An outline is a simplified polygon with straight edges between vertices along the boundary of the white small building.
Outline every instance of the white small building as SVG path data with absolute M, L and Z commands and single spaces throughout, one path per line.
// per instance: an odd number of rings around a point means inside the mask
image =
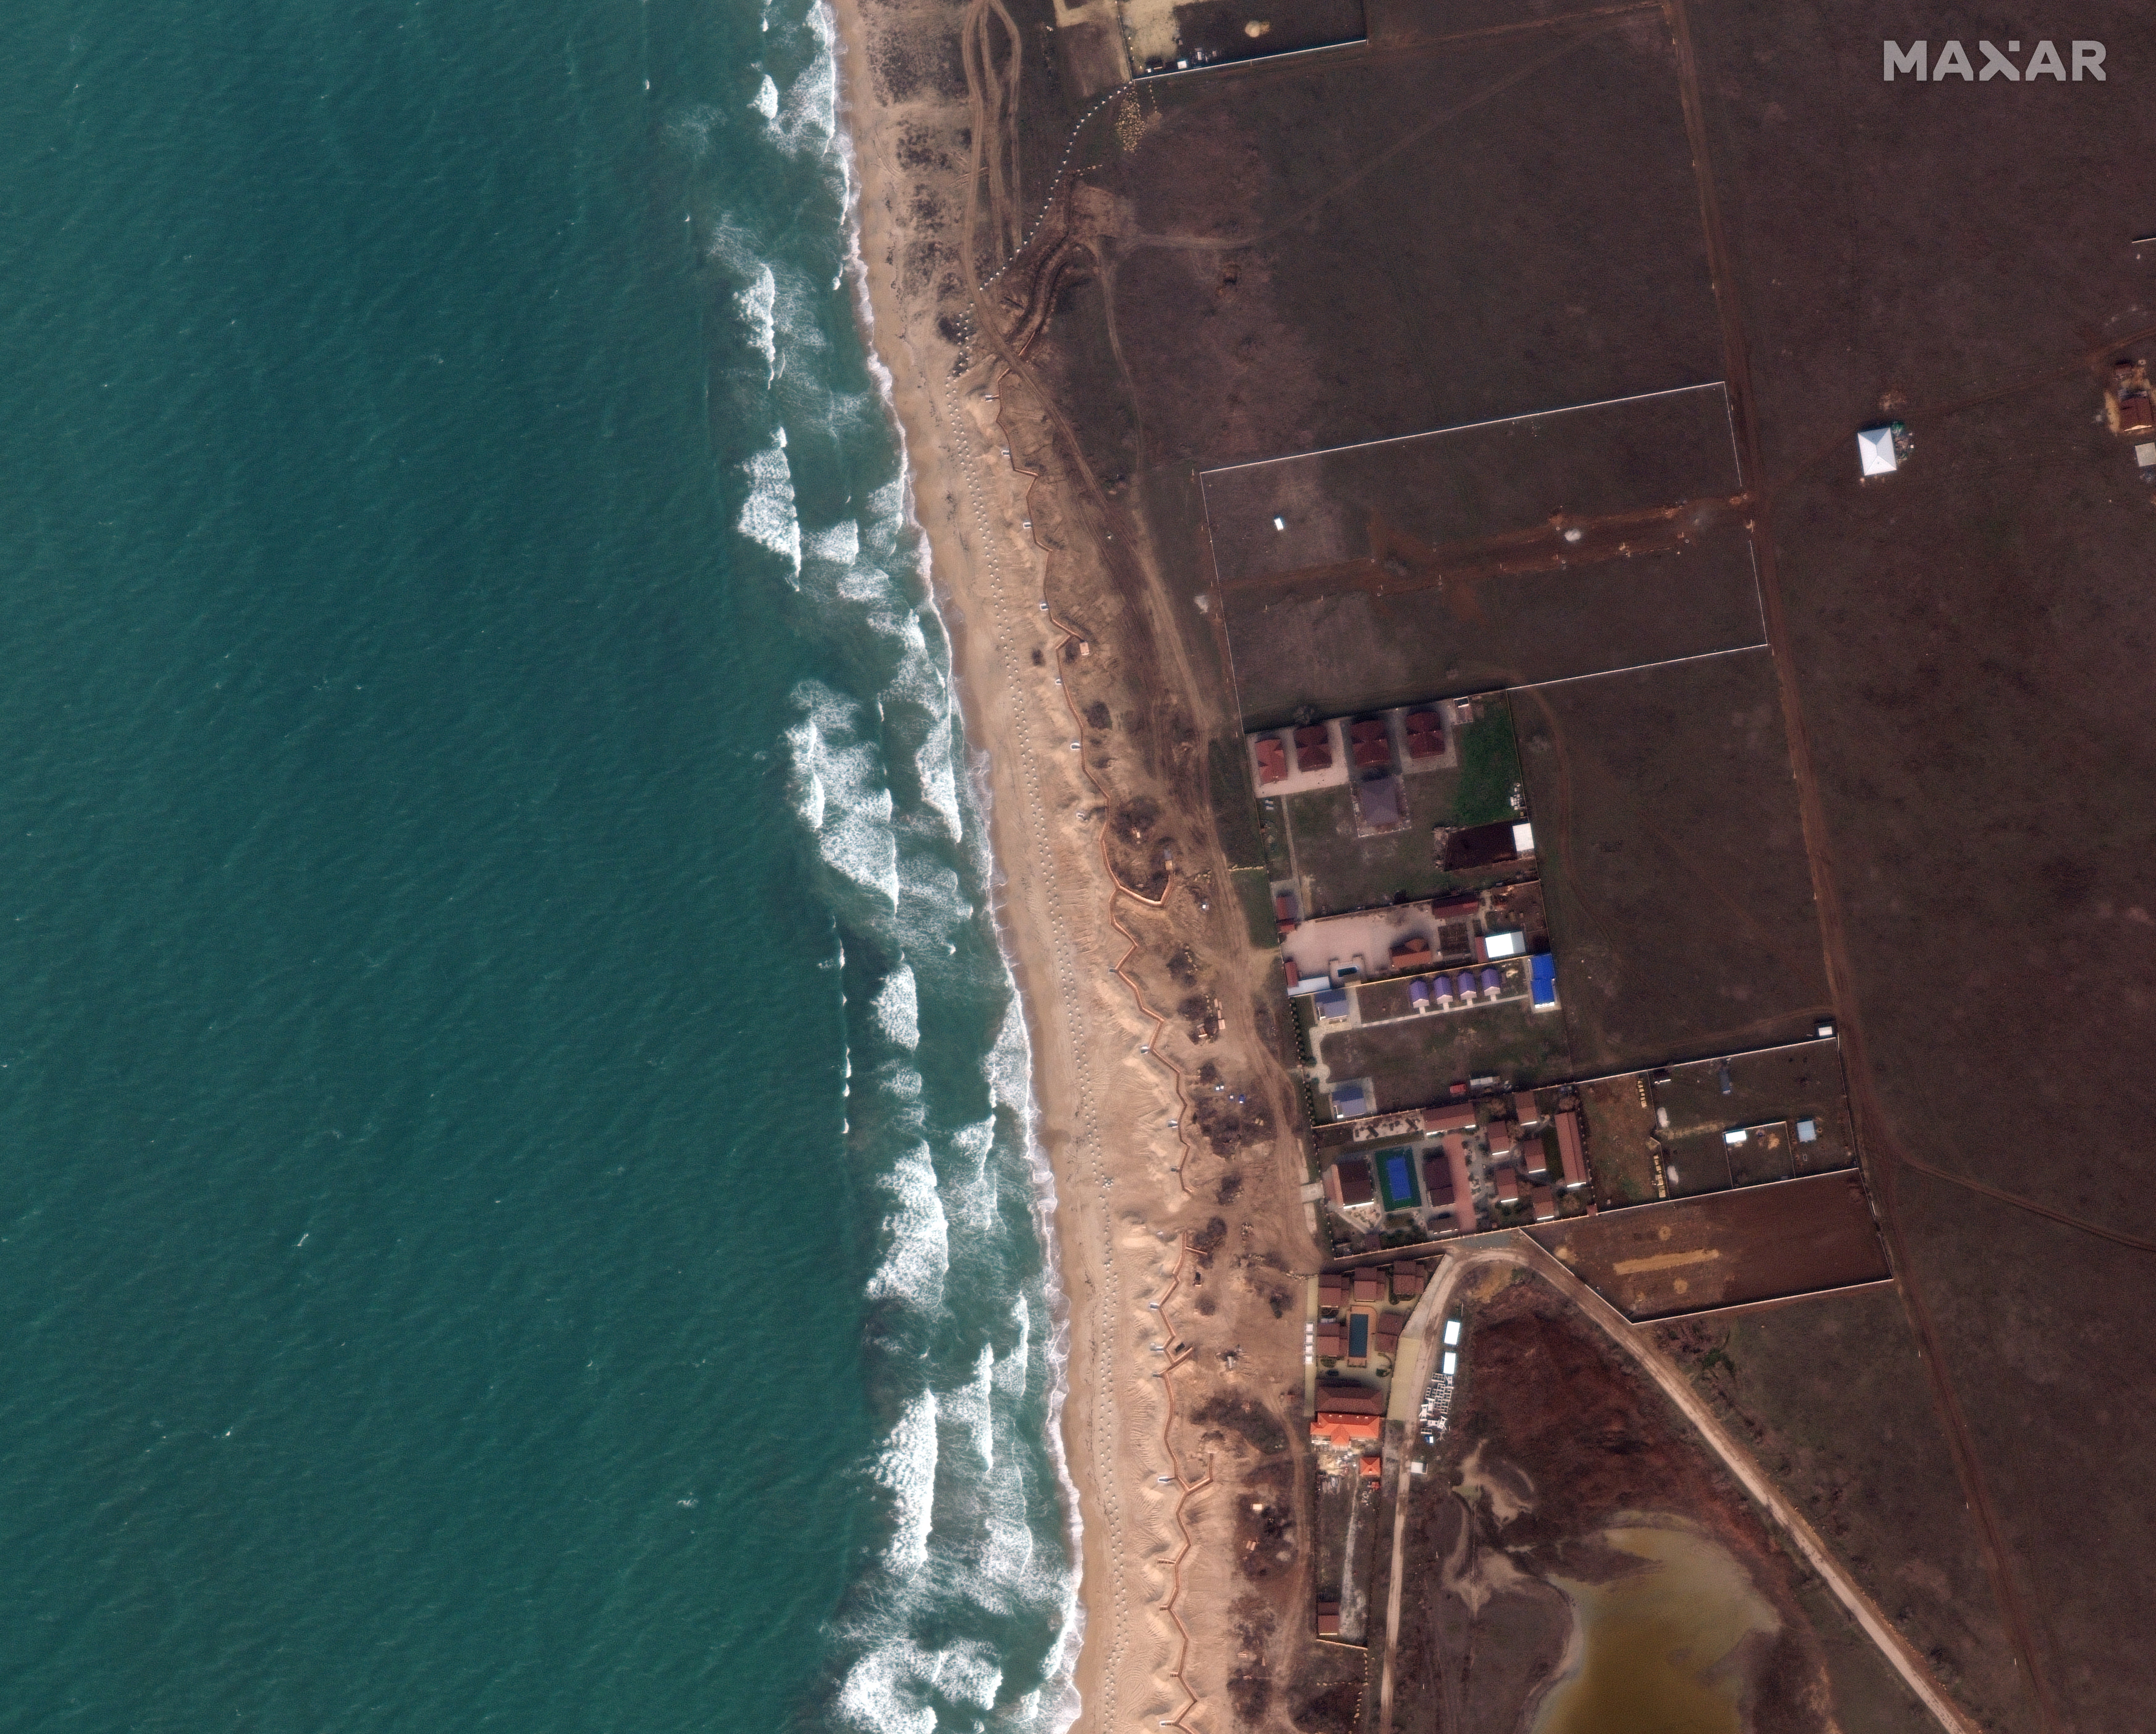
M 1892 474 L 1899 469 L 1899 459 L 1895 442 L 1895 426 L 1887 425 L 1861 429 L 1856 436 L 1861 474 L 1866 477 Z

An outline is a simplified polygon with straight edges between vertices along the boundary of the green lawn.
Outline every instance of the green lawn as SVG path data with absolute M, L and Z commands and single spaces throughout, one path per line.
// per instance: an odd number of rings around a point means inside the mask
M 1232 869 L 1264 868 L 1268 859 L 1256 799 L 1249 772 L 1246 745 L 1240 736 L 1214 739 L 1209 750 L 1210 791 L 1219 842 Z
M 1451 879 L 1436 868 L 1430 822 L 1415 811 L 1415 783 L 1427 779 L 1409 779 L 1410 823 L 1403 831 L 1365 839 L 1355 835 L 1353 790 L 1345 785 L 1297 797 L 1285 803 L 1291 814 L 1296 861 L 1309 887 L 1311 916 L 1383 905 L 1403 891 L 1411 897 L 1431 895 L 1449 887 Z
M 1231 875 L 1253 947 L 1263 952 L 1276 949 L 1280 942 L 1269 875 L 1262 867 L 1236 868 Z
M 1434 854 L 1433 827 L 1489 823 L 1514 817 L 1513 793 L 1522 783 L 1519 754 L 1510 707 L 1501 700 L 1488 700 L 1485 716 L 1456 731 L 1460 762 L 1455 768 L 1403 774 L 1409 823 L 1401 831 L 1366 839 L 1355 834 L 1353 790 L 1346 785 L 1265 803 L 1265 849 L 1276 878 L 1289 872 L 1284 838 L 1270 834 L 1292 824 L 1295 861 L 1309 888 L 1309 916 L 1385 905 L 1402 895 L 1412 900 L 1472 889 L 1517 870 L 1452 875 L 1440 870 Z
M 1517 742 L 1508 704 L 1488 700 L 1488 714 L 1456 732 L 1460 761 L 1449 813 L 1440 822 L 1456 828 L 1491 823 L 1514 817 L 1513 790 L 1522 783 Z

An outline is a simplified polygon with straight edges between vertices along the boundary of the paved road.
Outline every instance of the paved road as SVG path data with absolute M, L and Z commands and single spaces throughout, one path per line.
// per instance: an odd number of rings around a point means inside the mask
M 1447 1258 L 1416 1311 L 1416 1321 L 1441 1319 L 1464 1278 L 1493 1265 L 1527 1269 L 1548 1281 L 1604 1331 L 1666 1395 L 1836 1596 L 1948 1734 L 1979 1734 L 1975 1726 L 1942 1690 L 1925 1664 L 1740 1444 L 1724 1429 L 1687 1377 L 1650 1347 L 1643 1334 L 1527 1234 L 1511 1230 L 1502 1237 L 1484 1236 Z M 1407 1450 L 1398 1449 L 1393 1551 L 1381 1662 L 1379 1734 L 1392 1734 L 1395 1664 L 1404 1567 L 1402 1546 L 1407 1509 L 1417 1479 L 1406 1473 Z M 1430 1361 L 1442 1332 L 1426 1329 L 1415 1362 L 1414 1400 L 1428 1382 Z

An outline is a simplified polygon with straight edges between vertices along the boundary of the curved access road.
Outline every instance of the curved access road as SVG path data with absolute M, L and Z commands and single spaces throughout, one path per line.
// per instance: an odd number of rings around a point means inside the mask
M 1943 1691 L 1922 1660 L 1826 1547 L 1813 1527 L 1720 1423 L 1695 1388 L 1676 1367 L 1651 1348 L 1642 1331 L 1527 1234 L 1513 1230 L 1477 1238 L 1447 1256 L 1409 1326 L 1419 1338 L 1413 1358 L 1413 1381 L 1404 1388 L 1396 1372 L 1390 1419 L 1407 1418 L 1410 1430 L 1421 1393 L 1426 1388 L 1442 1334 L 1436 1327 L 1466 1277 L 1496 1265 L 1526 1269 L 1549 1283 L 1617 1345 L 1664 1394 L 1818 1574 L 1948 1734 L 1980 1734 L 1976 1725 Z M 1395 1665 L 1404 1573 L 1403 1543 L 1407 1507 L 1415 1480 L 1407 1471 L 1404 1442 L 1392 1447 L 1396 1491 L 1391 1565 L 1380 1678 L 1379 1734 L 1392 1734 Z

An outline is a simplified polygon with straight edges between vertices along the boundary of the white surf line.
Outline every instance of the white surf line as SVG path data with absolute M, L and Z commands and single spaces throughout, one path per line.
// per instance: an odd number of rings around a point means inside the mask
M 1502 690 L 1508 691 L 1535 690 L 1556 685 L 1614 677 L 1707 659 L 1771 650 L 1771 646 L 1764 641 L 1757 644 L 1700 653 L 1615 669 L 1517 685 Z
M 1105 1194 L 1109 1183 L 1102 1162 L 1098 1111 L 1085 1043 L 1085 1018 L 1063 913 L 1019 664 L 1014 654 L 1002 565 L 971 440 L 968 439 L 957 392 L 957 378 L 970 367 L 972 318 L 969 311 L 962 327 L 961 367 L 947 374 L 945 392 L 952 441 L 971 499 L 980 548 L 988 562 L 995 619 L 995 643 L 1004 669 L 1019 757 L 1029 792 L 1035 849 L 1050 907 L 1056 976 L 1070 1023 L 1083 1139 L 1097 1188 Z M 1120 1307 L 1120 1279 L 1114 1255 L 1112 1219 L 1102 1200 L 1101 1225 L 1102 1273 L 1096 1326 L 1096 1377 L 1091 1396 L 1095 1452 L 1092 1481 L 1107 1520 L 1114 1616 L 1112 1640 L 1102 1672 L 1102 1712 L 1096 1726 L 1115 1727 L 1117 1677 L 1128 1645 L 1128 1607 L 1124 1574 L 1124 1527 L 1118 1481 L 1111 1466 L 1118 1430 L 1114 1382 L 1114 1326 Z M 1084 1568 L 1081 1517 L 1079 1568 L 1082 1585 Z
M 1502 418 L 1433 429 L 1221 466 L 1201 473 L 1201 488 L 1204 478 L 1273 464 L 1296 462 L 1353 451 L 1552 418 L 1702 391 L 1723 390 L 1727 393 L 1724 382 L 1717 381 L 1653 391 L 1582 404 L 1563 406 Z M 1742 484 L 1742 464 L 1736 470 Z

